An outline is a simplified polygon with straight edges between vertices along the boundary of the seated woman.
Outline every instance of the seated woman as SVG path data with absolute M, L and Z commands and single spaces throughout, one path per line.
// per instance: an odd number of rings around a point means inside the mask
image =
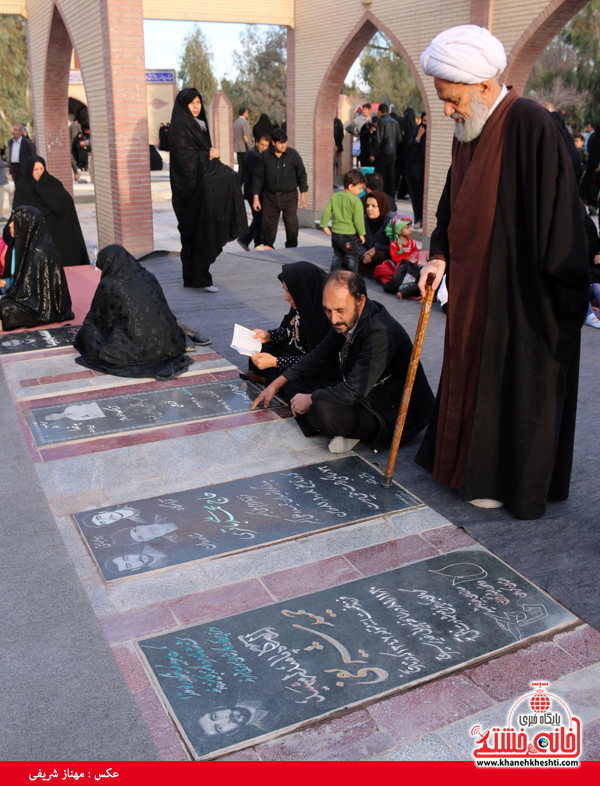
M 385 231 L 388 224 L 395 214 L 389 210 L 389 204 L 386 195 L 379 191 L 372 191 L 366 199 L 365 231 L 365 243 L 359 246 L 359 267 L 358 272 L 372 277 L 374 267 L 389 259 L 390 240 Z
M 102 275 L 86 318 L 74 341 L 74 346 L 82 355 L 76 360 L 79 364 L 106 373 L 124 377 L 153 377 L 157 379 L 171 379 L 184 372 L 193 361 L 186 355 L 186 339 L 168 305 L 161 287 L 154 275 L 143 268 L 141 264 L 120 245 L 110 245 L 101 250 L 96 263 Z
M 16 185 L 13 207 L 26 206 L 35 207 L 43 216 L 55 247 L 60 257 L 63 267 L 89 264 L 90 262 L 73 199 L 59 180 L 48 173 L 45 160 L 38 155 L 29 160 L 25 174 Z
M 411 237 L 413 231 L 412 220 L 408 215 L 397 215 L 387 224 L 386 233 L 390 240 L 390 259 L 375 268 L 374 278 L 382 284 L 385 292 L 396 294 L 400 299 L 413 298 L 421 299 L 418 284 L 420 276 L 419 257 L 419 250 L 415 242 Z
M 7 330 L 26 328 L 73 319 L 74 315 L 71 309 L 71 300 L 67 282 L 60 260 L 41 213 L 33 207 L 18 207 L 13 213 L 9 226 L 9 232 L 14 241 L 9 246 L 6 253 L 4 277 L 10 279 L 10 287 L 0 301 L 0 329 Z
M 311 263 L 302 261 L 291 264 L 284 265 L 278 277 L 285 291 L 284 298 L 291 308 L 282 321 L 280 327 L 269 331 L 258 329 L 253 331 L 263 344 L 261 353 L 256 353 L 249 359 L 249 370 L 244 376 L 251 381 L 263 384 L 269 384 L 303 356 L 316 347 L 322 340 L 330 329 L 331 325 L 325 314 L 322 304 L 322 288 L 326 276 L 325 272 Z

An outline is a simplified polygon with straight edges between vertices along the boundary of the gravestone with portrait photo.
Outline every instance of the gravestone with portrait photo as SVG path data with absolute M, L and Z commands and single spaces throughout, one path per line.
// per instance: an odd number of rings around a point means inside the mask
M 390 490 L 381 488 L 381 474 L 362 458 L 352 456 L 226 482 L 209 486 L 74 514 L 79 529 L 104 578 L 108 582 L 188 562 L 245 550 L 402 511 L 423 504 L 395 482 Z
M 77 325 L 67 325 L 61 327 L 28 331 L 12 332 L 0 335 L 0 355 L 8 355 L 71 346 L 81 326 Z
M 140 641 L 139 647 L 158 692 L 196 758 L 213 758 L 275 737 L 484 660 L 575 623 L 577 618 L 482 547 L 474 546 L 318 592 Z
M 252 404 L 261 392 L 261 388 L 254 384 L 240 379 L 229 379 L 133 393 L 87 399 L 67 404 L 54 404 L 25 409 L 24 414 L 38 446 L 83 440 L 97 437 L 194 421 L 198 421 L 249 411 Z M 271 408 L 283 405 L 276 399 L 272 399 Z

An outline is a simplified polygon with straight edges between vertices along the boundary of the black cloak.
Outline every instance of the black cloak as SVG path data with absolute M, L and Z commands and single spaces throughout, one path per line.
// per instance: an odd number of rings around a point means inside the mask
M 204 103 L 200 94 L 195 88 L 187 88 L 179 92 L 174 105 L 169 133 L 170 173 L 173 207 L 178 220 L 178 229 L 181 236 L 184 286 L 203 287 L 210 286 L 212 282 L 208 269 L 221 252 L 225 244 L 248 231 L 246 214 L 238 177 L 234 171 L 217 159 L 209 159 L 211 143 Z M 199 119 L 194 118 L 188 106 L 196 96 L 203 102 Z
M 135 258 L 119 245 L 111 245 L 101 250 L 96 265 L 103 273 L 85 320 L 74 341 L 74 346 L 82 355 L 75 360 L 81 365 L 114 375 L 126 377 L 154 377 L 160 379 L 170 379 L 185 371 L 192 361 L 185 353 L 186 340 L 184 334 L 170 310 L 161 287 L 154 275 L 145 269 Z
M 283 265 L 282 272 L 278 275 L 278 279 L 285 283 L 296 306 L 296 310 L 292 307 L 281 323 L 281 327 L 287 327 L 292 321 L 299 312 L 302 328 L 308 343 L 310 352 L 320 343 L 331 328 L 331 324 L 326 315 L 322 305 L 323 289 L 326 273 L 315 265 L 306 261 L 300 261 L 290 264 Z
M 53 244 L 42 215 L 36 208 L 23 206 L 14 210 L 15 242 L 15 271 L 13 285 L 0 301 L 0 318 L 3 330 L 11 330 L 64 321 L 74 318 L 67 281 L 57 252 Z M 7 257 L 7 265 L 11 264 Z
M 263 113 L 253 128 L 253 136 L 256 143 L 262 136 L 268 136 L 271 140 L 274 129 L 274 127 L 267 114 Z
M 73 199 L 59 180 L 48 173 L 45 160 L 38 155 L 29 160 L 25 174 L 16 186 L 13 207 L 30 206 L 38 209 L 43 216 L 55 247 L 59 254 L 63 267 L 89 264 L 90 262 Z M 36 162 L 40 162 L 44 167 L 44 172 L 37 182 L 33 176 L 33 168 Z

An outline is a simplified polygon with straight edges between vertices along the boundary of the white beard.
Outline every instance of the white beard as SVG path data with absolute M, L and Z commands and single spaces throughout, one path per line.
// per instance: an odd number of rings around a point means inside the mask
M 469 143 L 478 137 L 481 133 L 488 117 L 489 109 L 486 104 L 479 99 L 473 90 L 471 100 L 471 106 L 472 116 L 468 118 L 460 113 L 454 113 L 450 116 L 454 119 L 462 118 L 463 122 L 455 122 L 454 136 L 460 143 Z

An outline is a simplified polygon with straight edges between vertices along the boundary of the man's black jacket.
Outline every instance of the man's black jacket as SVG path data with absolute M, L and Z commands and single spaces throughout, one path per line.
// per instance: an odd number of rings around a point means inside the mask
M 402 134 L 399 124 L 387 113 L 380 117 L 375 133 L 375 138 L 373 146 L 373 154 L 375 157 L 380 156 L 396 156 L 400 145 L 402 144 Z
M 312 394 L 312 401 L 328 401 L 351 407 L 360 403 L 379 419 L 381 427 L 373 443 L 376 449 L 386 447 L 391 441 L 401 401 L 413 344 L 405 330 L 380 303 L 367 299 L 356 328 L 350 340 L 332 328 L 317 347 L 284 372 L 284 376 L 290 381 L 306 377 L 319 377 L 336 365 L 340 365 L 344 381 L 333 386 L 320 389 Z M 428 424 L 433 409 L 434 397 L 421 364 L 419 364 L 404 429 L 402 443 L 412 439 Z

